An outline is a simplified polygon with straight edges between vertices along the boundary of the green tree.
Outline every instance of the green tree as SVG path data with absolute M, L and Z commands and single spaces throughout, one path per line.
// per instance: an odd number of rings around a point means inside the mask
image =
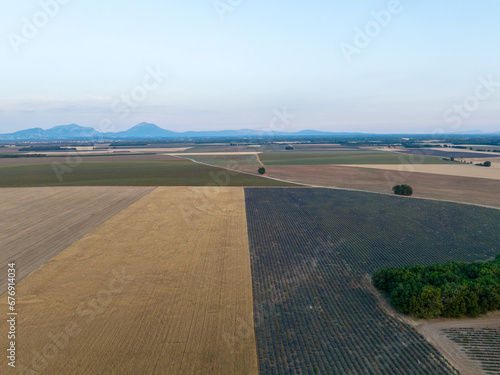
M 413 194 L 413 190 L 411 186 L 404 184 L 400 185 L 397 185 L 393 186 L 392 190 L 395 194 L 400 195 L 406 196 L 410 196 Z
M 489 161 L 485 161 L 483 164 L 484 167 L 490 167 L 491 166 L 491 162 Z
M 467 310 L 466 303 L 466 287 L 449 283 L 442 288 L 442 303 L 443 301 L 442 315 L 446 317 L 462 317 L 466 314 Z
M 419 303 L 418 304 L 418 309 L 415 313 L 416 316 L 420 318 L 431 318 L 440 317 L 443 306 L 441 295 L 441 289 L 437 287 L 431 286 L 424 286 L 421 293 L 417 298 Z
M 265 169 L 264 167 L 260 167 L 258 170 L 258 173 L 262 175 L 265 174 Z

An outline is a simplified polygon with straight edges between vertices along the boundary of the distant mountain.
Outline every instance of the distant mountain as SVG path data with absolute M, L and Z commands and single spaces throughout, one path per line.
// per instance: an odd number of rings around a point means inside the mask
M 82 140 L 86 141 L 109 140 L 142 140 L 165 139 L 184 138 L 182 139 L 220 137 L 229 138 L 233 137 L 237 138 L 276 137 L 334 136 L 347 137 L 362 135 L 377 135 L 373 133 L 328 132 L 312 130 L 304 130 L 297 132 L 283 132 L 263 131 L 251 129 L 208 131 L 196 131 L 176 132 L 164 129 L 154 124 L 143 122 L 125 131 L 102 133 L 90 127 L 83 127 L 76 124 L 62 125 L 45 130 L 40 128 L 36 128 L 28 129 L 7 134 L 0 134 L 0 140 L 5 141 L 75 141 Z M 462 134 L 476 134 L 481 131 L 473 131 L 471 132 L 462 132 Z M 488 134 L 500 134 L 499 132 Z
M 90 127 L 84 127 L 74 124 L 70 124 L 68 125 L 63 125 L 54 127 L 44 131 L 43 136 L 48 138 L 55 139 L 60 139 L 75 138 L 73 139 L 86 138 L 91 137 L 99 133 L 94 129 Z
M 301 136 L 320 136 L 339 135 L 359 135 L 364 133 L 341 132 L 327 132 L 312 130 L 303 130 L 296 133 L 294 134 Z
M 36 140 L 41 139 L 43 138 L 43 134 L 45 131 L 41 128 L 33 128 L 29 129 L 23 130 L 8 134 L 0 134 L 0 139 L 3 140 Z
M 116 133 L 106 133 L 106 136 L 109 136 L 113 138 L 126 139 L 148 139 L 165 138 L 169 138 L 178 136 L 178 133 L 158 127 L 157 125 L 150 123 L 143 122 L 125 131 L 120 132 Z
M 0 134 L 0 140 L 32 141 L 59 140 L 88 139 L 95 139 L 100 133 L 90 127 L 84 127 L 74 124 L 63 125 L 44 130 L 40 128 L 34 128 L 20 131 L 8 134 Z

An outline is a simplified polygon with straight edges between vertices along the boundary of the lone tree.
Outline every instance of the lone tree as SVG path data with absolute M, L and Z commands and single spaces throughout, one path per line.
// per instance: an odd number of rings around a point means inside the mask
M 404 184 L 400 185 L 395 185 L 392 189 L 393 192 L 398 195 L 410 196 L 413 194 L 413 190 L 411 186 Z
M 491 162 L 489 161 L 485 161 L 483 164 L 484 167 L 490 167 L 491 166 Z
M 265 174 L 265 169 L 264 167 L 260 167 L 258 170 L 258 173 L 262 175 Z

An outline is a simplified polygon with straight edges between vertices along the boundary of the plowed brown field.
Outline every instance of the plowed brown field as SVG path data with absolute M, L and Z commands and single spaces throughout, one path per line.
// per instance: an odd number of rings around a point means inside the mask
M 257 374 L 257 356 L 253 329 L 241 333 L 241 322 L 253 321 L 253 304 L 244 194 L 243 188 L 202 188 L 169 187 L 158 188 L 117 215 L 55 257 L 17 285 L 18 307 L 18 367 L 12 371 L 3 360 L 1 374 L 37 373 L 54 375 L 62 374 Z M 239 337 L 238 346 L 229 345 L 227 337 Z M 0 343 L 7 349 L 5 335 L 1 334 Z M 6 323 L 0 322 L 1 332 L 6 332 Z M 4 294 L 1 305 L 6 306 Z
M 427 198 L 483 205 L 500 208 L 500 180 L 491 179 L 464 177 L 405 171 L 393 171 L 378 169 L 363 168 L 355 166 L 321 165 L 307 165 L 301 166 L 292 165 L 288 166 L 266 166 L 266 176 L 280 179 L 291 182 L 309 184 L 317 186 L 334 187 L 392 194 L 391 187 L 397 184 L 408 184 L 413 187 L 415 197 Z M 240 167 L 246 172 L 252 172 L 250 167 Z M 470 168 L 482 168 L 476 166 Z

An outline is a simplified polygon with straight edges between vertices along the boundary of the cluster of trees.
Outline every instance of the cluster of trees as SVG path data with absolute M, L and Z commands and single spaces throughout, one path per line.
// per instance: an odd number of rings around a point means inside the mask
M 76 148 L 62 148 L 61 146 L 53 145 L 45 145 L 43 146 L 30 146 L 21 148 L 20 147 L 18 151 L 22 152 L 29 151 L 63 151 L 61 150 L 68 151 L 76 151 Z
M 0 158 L 17 158 L 34 157 L 45 157 L 48 155 L 42 154 L 0 154 Z
M 481 263 L 476 262 L 469 264 L 461 262 L 455 262 L 433 265 L 425 267 L 420 265 L 382 269 L 375 272 L 373 276 L 374 286 L 390 297 L 391 304 L 399 311 L 419 318 L 452 317 L 462 317 L 466 315 L 474 317 L 487 312 L 500 309 L 500 255 L 497 255 L 494 261 Z
M 395 194 L 399 195 L 410 196 L 413 194 L 413 190 L 411 186 L 404 184 L 400 185 L 397 185 L 393 186 L 392 190 Z
M 477 164 L 475 165 L 487 167 L 491 167 L 491 162 L 489 161 L 485 161 L 485 162 Z

